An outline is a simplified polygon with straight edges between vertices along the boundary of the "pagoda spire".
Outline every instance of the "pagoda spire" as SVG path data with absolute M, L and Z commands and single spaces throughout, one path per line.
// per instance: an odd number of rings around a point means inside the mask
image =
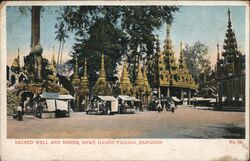
M 56 71 L 56 63 L 55 59 L 54 46 L 53 47 L 53 53 L 51 61 L 51 65 L 53 66 L 53 70 Z
M 172 42 L 170 34 L 170 29 L 171 25 L 169 24 L 167 24 L 166 31 L 166 37 L 164 49 L 167 50 L 167 51 L 172 53 Z
M 146 70 L 146 67 L 145 65 L 143 72 L 144 86 L 144 91 L 147 95 L 148 94 L 151 92 L 150 84 L 149 86 Z
M 55 47 L 53 45 L 53 51 L 52 60 L 55 60 L 55 54 L 54 53 Z
M 230 29 L 232 25 L 231 24 L 230 9 L 228 7 L 228 13 L 227 11 L 228 17 L 228 26 Z
M 76 77 L 78 77 L 78 58 L 76 58 L 75 70 L 74 75 Z
M 20 67 L 20 60 L 19 51 L 19 47 L 18 49 L 18 56 L 15 58 L 14 59 L 12 63 L 11 70 L 16 73 L 18 74 L 19 73 L 21 68 Z
M 217 43 L 217 63 L 220 59 L 219 46 L 219 43 Z
M 226 31 L 224 42 L 222 56 L 226 58 L 227 62 L 231 63 L 236 56 L 238 52 L 237 46 L 237 42 L 236 39 L 235 34 L 232 28 L 232 24 L 230 16 L 230 9 L 228 9 L 228 24 L 227 28 L 228 27 Z
M 20 48 L 18 46 L 18 57 L 17 58 L 20 65 Z
M 104 64 L 104 53 L 102 53 L 101 62 L 101 67 L 99 77 L 105 77 L 106 80 L 106 74 Z
M 159 59 L 159 73 L 160 79 L 159 77 L 160 82 L 159 82 L 161 87 L 162 85 L 167 86 L 171 84 L 171 83 L 175 83 L 176 76 L 178 72 L 178 70 L 177 72 L 178 67 L 175 60 L 174 55 L 173 49 L 172 42 L 170 34 L 170 24 L 167 24 L 166 34 L 166 38 L 164 47 L 164 51 L 160 54 Z
M 180 51 L 179 64 L 179 68 L 183 68 L 184 61 L 183 58 L 183 51 L 182 42 L 180 42 Z
M 140 99 L 141 99 L 141 95 L 144 91 L 144 78 L 142 73 L 141 68 L 140 62 L 138 62 L 138 69 L 137 76 L 135 82 L 135 93 L 136 93 L 140 95 Z
M 87 63 L 85 58 L 85 65 L 84 72 L 84 76 L 87 76 Z
M 127 94 L 131 95 L 133 94 L 132 90 L 133 90 L 129 77 L 127 67 L 127 63 L 125 60 L 123 67 L 123 69 L 120 81 L 121 87 L 121 94 L 123 95 L 127 95 Z
M 183 49 L 182 42 L 180 42 L 180 58 L 183 59 Z
M 102 53 L 101 62 L 101 68 L 99 72 L 99 77 L 95 85 L 94 90 L 95 95 L 109 95 L 111 94 L 111 90 L 109 89 L 108 84 L 106 78 L 106 74 L 104 64 L 104 53 Z
M 137 85 L 139 84 L 143 84 L 141 83 L 144 82 L 144 79 L 142 74 L 141 67 L 140 63 L 138 63 L 138 68 L 137 77 L 136 81 Z
M 81 79 L 81 85 L 80 94 L 84 96 L 86 96 L 88 94 L 89 90 L 89 84 L 87 72 L 87 63 L 85 58 L 84 71 L 84 73 Z

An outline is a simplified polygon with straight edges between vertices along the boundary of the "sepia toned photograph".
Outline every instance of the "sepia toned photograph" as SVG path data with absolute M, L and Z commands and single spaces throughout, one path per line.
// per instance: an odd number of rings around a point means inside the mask
M 43 146 L 49 148 L 47 152 L 42 150 L 41 155 L 36 158 L 25 157 L 20 160 L 53 160 L 57 159 L 90 160 L 112 159 L 117 160 L 136 160 L 141 159 L 166 160 L 165 151 L 158 151 L 162 145 L 173 160 L 181 160 L 181 148 L 193 147 L 194 153 L 201 151 L 200 155 L 184 158 L 194 160 L 200 160 L 205 153 L 212 156 L 211 160 L 218 159 L 226 160 L 248 158 L 248 152 L 238 153 L 239 149 L 247 150 L 249 111 L 249 54 L 249 9 L 246 3 L 209 3 L 205 5 L 190 3 L 117 2 L 89 3 L 80 2 L 64 3 L 54 2 L 42 3 L 30 2 L 20 3 L 6 3 L 1 12 L 1 17 L 6 17 L 1 23 L 1 36 L 1 45 L 5 46 L 1 49 L 1 92 L 2 126 L 1 139 L 4 143 L 4 157 L 19 160 L 17 156 L 9 154 L 8 148 L 31 147 L 37 155 Z M 93 149 L 104 152 L 97 155 L 88 155 L 84 158 L 78 158 L 82 155 L 71 156 L 70 151 L 71 147 L 81 147 L 76 152 L 93 153 Z M 150 146 L 152 150 L 157 151 L 155 155 L 146 154 L 142 158 L 135 155 L 141 145 L 142 149 L 140 156 L 144 155 L 143 151 Z M 50 148 L 59 149 L 59 145 L 64 147 L 61 154 L 49 155 Z M 124 155 L 112 154 L 106 151 L 110 148 L 118 151 L 126 148 Z M 216 145 L 220 145 L 225 153 L 217 151 L 221 155 L 216 155 Z M 136 151 L 130 152 L 133 146 Z M 186 151 L 182 155 L 189 155 Z M 14 154 L 21 153 L 24 149 Z

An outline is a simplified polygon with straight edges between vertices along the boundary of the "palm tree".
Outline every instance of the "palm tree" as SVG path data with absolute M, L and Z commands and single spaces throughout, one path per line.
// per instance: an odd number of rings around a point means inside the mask
M 66 23 L 65 29 L 63 35 L 64 38 L 63 38 L 61 50 L 60 65 L 62 62 L 62 58 L 63 50 L 65 41 L 66 40 L 64 39 L 69 37 L 66 32 L 67 26 L 67 25 Z
M 55 28 L 58 30 L 54 32 L 57 34 L 55 39 L 59 41 L 59 47 L 57 59 L 57 69 L 58 67 L 59 61 L 59 57 L 60 59 L 60 64 L 62 60 L 62 56 L 63 48 L 65 42 L 65 38 L 68 38 L 68 36 L 66 32 L 66 28 L 63 21 L 61 21 L 58 26 L 58 24 L 55 25 Z M 61 59 L 60 57 L 60 53 L 61 55 Z

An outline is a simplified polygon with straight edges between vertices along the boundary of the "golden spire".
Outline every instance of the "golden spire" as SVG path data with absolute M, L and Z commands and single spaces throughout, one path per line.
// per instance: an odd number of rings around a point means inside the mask
M 53 53 L 52 58 L 50 63 L 50 67 L 49 67 L 53 72 L 53 74 L 56 74 L 56 64 L 54 50 L 54 45 L 53 47 Z
M 167 24 L 166 33 L 166 37 L 164 49 L 171 53 L 172 53 L 172 42 L 170 34 L 170 29 L 171 25 L 169 24 Z
M 85 64 L 83 77 L 81 79 L 81 85 L 80 94 L 84 96 L 86 96 L 88 94 L 89 90 L 88 87 L 89 89 L 89 85 L 87 71 L 87 63 L 85 58 Z
M 104 55 L 102 52 L 101 64 L 101 68 L 99 72 L 99 77 L 95 85 L 94 90 L 95 95 L 109 95 L 111 94 L 111 90 L 109 88 L 107 83 L 105 70 L 104 63 Z
M 78 58 L 76 58 L 76 62 L 75 67 L 74 76 L 72 82 L 72 84 L 74 88 L 72 89 L 74 89 L 74 93 L 77 93 L 78 95 L 79 90 L 80 89 L 76 87 L 79 87 L 80 83 L 80 80 L 78 76 Z
M 144 82 L 144 92 L 148 94 L 151 92 L 150 85 L 149 85 L 147 76 L 146 71 L 146 67 L 145 65 L 143 72 L 144 70 L 143 74 Z
M 132 95 L 132 89 L 133 91 L 132 87 L 128 74 L 127 66 L 127 62 L 125 60 L 122 73 L 120 81 L 121 87 L 121 94 L 124 95 L 128 95 L 126 94 Z
M 140 63 L 138 63 L 138 70 L 136 79 L 135 84 L 135 89 L 137 94 L 139 92 L 140 93 L 144 91 L 144 79 L 142 74 L 141 67 Z
M 85 58 L 85 65 L 84 72 L 84 76 L 88 77 L 87 76 L 87 63 Z
M 78 77 L 78 58 L 76 58 L 75 70 L 74 77 Z
M 16 72 L 14 73 L 19 73 L 20 71 L 20 62 L 19 51 L 19 47 L 18 50 L 18 56 L 15 58 L 14 59 L 12 63 L 11 70 L 12 68 L 12 71 Z
M 182 42 L 180 42 L 180 51 L 179 64 L 179 69 L 183 69 L 185 66 L 185 64 L 183 58 L 183 53 Z
M 102 53 L 101 63 L 101 67 L 99 75 L 99 77 L 105 77 L 106 79 L 106 74 L 104 64 L 104 54 Z
M 55 47 L 53 45 L 53 51 L 52 60 L 55 60 L 55 54 L 54 53 Z
M 183 51 L 182 42 L 180 42 L 180 57 L 182 60 L 183 56 Z

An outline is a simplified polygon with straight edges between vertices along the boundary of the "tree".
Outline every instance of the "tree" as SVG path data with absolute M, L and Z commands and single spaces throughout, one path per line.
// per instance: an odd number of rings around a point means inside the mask
M 179 9 L 174 6 L 90 6 L 74 6 L 72 7 L 65 7 L 64 10 L 67 10 L 67 15 L 63 17 L 68 26 L 68 31 L 74 31 L 77 42 L 74 46 L 74 51 L 72 55 L 73 57 L 77 57 L 85 51 L 84 55 L 94 63 L 93 59 L 99 59 L 101 54 L 101 50 L 107 50 L 111 49 L 115 47 L 117 58 L 124 54 L 128 55 L 128 61 L 131 67 L 133 75 L 133 82 L 135 79 L 136 65 L 140 59 L 144 58 L 146 63 L 155 53 L 156 48 L 154 44 L 158 41 L 155 38 L 155 30 L 160 28 L 165 22 L 171 23 L 173 19 L 173 14 Z M 110 36 L 106 34 L 115 32 L 121 38 L 125 38 L 118 41 L 118 42 L 109 40 L 115 40 Z M 110 61 L 111 68 L 107 71 L 114 71 L 114 67 L 118 61 Z M 99 50 L 99 56 L 95 58 L 96 53 L 92 52 L 95 48 L 97 53 Z M 116 45 L 122 45 L 126 43 L 126 48 L 122 47 L 117 47 Z M 97 64 L 92 64 L 91 68 L 99 65 Z M 109 50 L 104 53 L 109 55 Z M 104 26 L 97 28 L 95 26 Z M 127 36 L 128 41 L 125 40 Z M 106 56 L 109 60 L 110 57 Z M 89 49 L 87 51 L 83 49 Z M 95 67 L 93 73 L 95 73 Z M 100 32 L 102 30 L 102 35 Z M 110 39 L 106 38 L 110 37 Z
M 105 58 L 105 63 L 106 73 L 108 78 L 113 76 L 115 67 L 116 67 L 116 62 L 120 59 L 121 55 L 125 53 L 127 45 L 127 40 L 128 42 L 126 35 L 120 30 L 116 28 L 113 24 L 106 20 L 106 18 L 103 18 L 98 20 L 90 27 L 89 32 L 90 37 L 86 39 L 77 40 L 78 43 L 73 46 L 75 56 L 77 53 L 80 57 L 80 63 L 82 66 L 83 62 L 83 58 L 87 58 L 89 67 L 92 71 L 90 74 L 91 76 L 96 77 L 96 73 L 99 71 L 100 67 L 101 53 L 104 52 Z
M 208 74 L 211 70 L 211 63 L 207 56 L 208 56 L 208 50 L 207 46 L 203 44 L 199 41 L 198 41 L 193 45 L 188 47 L 187 45 L 185 49 L 184 50 L 184 59 L 190 72 L 200 84 L 201 82 L 200 76 L 203 74 Z
M 59 41 L 58 57 L 57 58 L 57 67 L 58 69 L 58 64 L 61 64 L 62 60 L 63 49 L 65 41 L 65 38 L 68 38 L 68 35 L 66 31 L 67 25 L 66 27 L 63 21 L 60 21 L 59 24 L 56 24 L 55 27 L 57 30 L 58 31 L 55 31 L 56 36 L 55 39 Z

